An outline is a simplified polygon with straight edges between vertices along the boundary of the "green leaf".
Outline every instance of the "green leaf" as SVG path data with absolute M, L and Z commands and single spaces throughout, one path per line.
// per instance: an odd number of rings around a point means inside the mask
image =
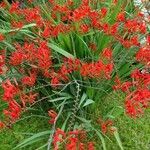
M 116 106 L 118 107 L 114 107 L 111 112 L 106 116 L 109 117 L 107 118 L 114 119 L 118 117 L 124 113 L 124 108 L 120 106 Z
M 102 143 L 103 149 L 103 150 L 107 150 L 106 147 L 105 141 L 102 135 L 99 131 L 94 128 L 93 128 L 97 135 L 100 139 Z
M 70 99 L 72 97 L 60 97 L 58 98 L 54 98 L 56 99 L 47 100 L 50 102 L 54 102 L 64 100 Z
M 30 23 L 32 24 L 25 25 L 22 27 L 23 29 L 36 26 L 36 24 L 34 23 Z
M 91 120 L 86 120 L 85 118 L 79 117 L 77 115 L 76 119 L 77 118 L 84 123 L 90 124 L 91 122 Z
M 93 103 L 94 103 L 94 101 L 90 99 L 87 99 L 87 100 L 83 106 L 84 107 L 89 105 Z
M 44 148 L 49 144 L 47 143 L 43 145 L 36 149 L 37 150 L 39 150 Z
M 11 44 L 6 41 L 2 42 L 10 48 L 10 49 L 15 50 L 15 47 Z
M 5 34 L 6 33 L 18 31 L 21 31 L 21 29 L 17 28 L 15 29 L 0 29 L 0 33 Z M 30 23 L 32 24 L 25 25 L 21 28 L 23 29 L 27 29 L 26 28 L 37 26 L 36 25 L 35 23 Z
M 82 104 L 85 100 L 87 97 L 87 96 L 84 92 L 83 94 L 80 101 L 79 105 L 79 109 L 80 108 Z
M 18 148 L 20 149 L 26 147 L 35 143 L 41 141 L 45 139 L 45 137 L 39 137 L 41 138 L 37 138 L 31 141 L 29 141 L 23 145 Z
M 112 127 L 115 129 L 114 134 L 114 135 L 119 146 L 121 150 L 125 150 L 124 149 L 122 145 L 122 143 L 120 139 L 118 131 L 116 127 Z
M 69 118 L 71 114 L 72 113 L 69 113 L 66 119 L 63 124 L 61 129 L 62 129 L 64 132 Z
M 16 149 L 27 146 L 31 144 L 41 140 L 41 139 L 45 138 L 45 135 L 48 135 L 52 132 L 49 130 L 41 132 L 40 132 L 36 134 L 35 134 L 32 136 L 26 139 L 21 143 L 19 144 L 14 148 L 12 149 Z
M 51 43 L 48 44 L 49 47 L 57 52 L 62 55 L 68 58 L 74 58 L 74 56 L 66 51 Z

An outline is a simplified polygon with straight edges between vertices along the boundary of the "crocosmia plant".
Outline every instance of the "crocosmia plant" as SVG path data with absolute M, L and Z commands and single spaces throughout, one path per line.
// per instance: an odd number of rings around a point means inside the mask
M 122 93 L 124 100 L 120 108 L 122 113 L 134 119 L 143 116 L 145 109 L 149 108 L 150 96 L 150 36 L 149 34 L 150 28 L 149 24 L 150 18 L 145 19 L 144 15 L 139 8 L 135 7 L 133 1 L 123 0 L 24 0 L 15 0 L 11 1 L 3 0 L 0 4 L 0 68 L 1 96 L 0 100 L 4 106 L 1 110 L 0 129 L 9 128 L 19 120 L 30 112 L 37 114 L 44 114 L 47 118 L 47 124 L 49 124 L 49 131 L 42 135 L 48 134 L 47 142 L 41 148 L 56 150 L 89 150 L 108 149 L 104 139 L 110 138 L 108 134 L 115 137 L 121 150 L 124 150 L 113 120 L 115 116 L 102 113 L 93 118 L 93 113 L 99 109 L 103 108 L 103 101 L 113 93 Z M 22 148 L 26 142 L 16 145 L 16 149 Z M 34 109 L 40 110 L 34 113 Z

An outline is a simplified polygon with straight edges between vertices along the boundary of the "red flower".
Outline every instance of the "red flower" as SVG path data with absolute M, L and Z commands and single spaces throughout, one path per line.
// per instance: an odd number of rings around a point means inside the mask
M 102 56 L 108 59 L 108 60 L 112 59 L 112 50 L 108 48 L 105 48 L 103 51 Z
M 19 9 L 19 2 L 14 2 L 11 4 L 10 11 L 9 9 L 10 13 L 14 13 L 18 11 Z
M 146 33 L 147 29 L 147 27 L 145 23 L 143 22 L 142 21 L 139 25 L 139 31 L 144 34 Z
M 25 16 L 25 20 L 30 23 L 33 22 L 35 22 L 38 27 L 42 27 L 43 25 L 43 21 L 40 14 L 40 8 L 36 7 L 34 8 L 30 8 L 24 9 L 22 12 L 22 16 L 23 14 Z
M 138 24 L 137 20 L 126 20 L 125 25 L 124 23 L 124 28 L 129 32 L 137 32 L 138 30 Z
M 113 34 L 113 36 L 117 34 L 119 26 L 119 23 L 117 23 L 113 24 L 110 28 L 110 31 L 109 31 L 112 36 Z
M 103 23 L 102 27 L 103 31 L 107 34 L 109 33 L 109 24 L 105 23 Z
M 105 122 L 104 120 L 101 124 L 101 129 L 104 134 L 106 134 L 109 130 L 110 132 L 110 128 L 113 124 L 114 123 L 110 120 L 106 120 Z
M 150 45 L 150 35 L 148 35 L 147 38 L 147 44 Z
M 150 48 L 146 47 L 142 47 L 144 48 L 140 48 L 138 52 L 136 54 L 136 58 L 137 60 L 142 62 L 146 64 L 148 64 L 150 61 Z
M 54 110 L 50 110 L 49 109 L 48 114 L 51 118 L 49 121 L 50 124 L 54 124 L 55 120 L 56 121 L 57 114 Z
M 4 1 L 2 2 L 0 2 L 0 8 L 5 8 L 7 5 Z
M 82 24 L 80 27 L 82 33 L 87 33 L 89 30 L 90 29 L 88 25 L 86 24 Z
M 98 62 L 92 63 L 82 63 L 80 70 L 80 74 L 84 77 L 95 78 L 105 77 L 103 76 L 102 76 L 105 72 L 106 70 L 107 76 L 109 73 L 109 67 L 108 66 L 104 68 L 104 65 L 102 61 L 100 59 Z M 105 68 L 105 71 L 104 70 Z
M 87 148 L 87 150 L 95 150 L 95 147 L 93 142 L 89 142 Z
M 53 142 L 54 150 L 58 150 L 58 142 L 59 142 L 63 141 L 61 140 L 64 139 L 66 135 L 64 131 L 58 128 L 55 132 L 54 136 L 53 137 Z
M 40 69 L 47 70 L 51 67 L 52 62 L 51 61 L 51 51 L 48 47 L 46 42 L 41 42 L 37 52 L 38 64 L 38 66 Z
M 30 3 L 31 3 L 35 0 L 27 0 L 29 4 Z
M 104 8 L 101 8 L 101 16 L 102 18 L 106 16 L 107 15 L 107 11 L 108 11 L 106 7 L 102 7 Z
M 8 106 L 8 109 L 6 109 L 3 111 L 4 115 L 8 117 L 12 123 L 13 122 L 14 122 L 20 117 L 21 113 L 21 107 L 15 100 L 11 100 L 8 104 L 9 108 Z
M 1 120 L 0 122 L 0 129 L 2 129 L 6 126 L 5 125 Z
M 57 87 L 60 83 L 60 81 L 58 77 L 54 77 L 51 79 L 51 83 L 52 87 Z
M 80 7 L 75 10 L 74 9 L 73 16 L 71 17 L 73 21 L 79 21 L 86 17 L 90 14 L 90 7 L 88 6 L 84 6 Z
M 10 64 L 14 66 L 20 65 L 23 61 L 24 59 L 24 55 L 22 53 L 18 52 L 13 52 L 10 57 Z
M 3 69 L 5 64 L 5 60 L 4 55 L 0 55 L 0 75 L 4 73 Z
M 106 64 L 104 70 L 104 74 L 107 76 L 104 78 L 110 79 L 112 71 L 113 71 L 114 66 L 111 62 L 110 64 Z
M 51 35 L 51 30 L 47 25 L 44 29 L 43 33 L 42 34 L 43 37 L 45 38 L 49 38 Z
M 7 82 L 6 80 L 3 84 L 2 82 L 2 87 L 4 91 L 3 98 L 4 101 L 11 101 L 16 94 L 17 94 L 18 90 L 8 79 Z
M 144 13 L 143 12 L 139 12 L 138 14 L 138 18 L 139 17 L 143 18 L 144 17 Z
M 118 3 L 118 0 L 113 0 L 113 3 L 116 4 Z
M 55 0 L 49 0 L 50 3 L 53 4 L 55 3 Z
M 130 48 L 131 46 L 131 45 L 130 41 L 126 40 L 122 40 L 124 41 L 121 41 L 121 44 L 126 48 Z
M 115 83 L 115 85 L 113 87 L 114 90 L 119 90 L 121 87 L 121 82 L 118 76 L 116 76 L 114 81 Z
M 130 115 L 132 117 L 137 117 L 137 112 L 136 107 L 137 107 L 136 103 L 131 102 L 133 101 L 128 100 L 126 101 L 125 102 L 126 113 Z
M 77 148 L 78 139 L 75 137 L 71 137 L 67 140 L 69 141 L 66 145 L 66 150 L 76 150 Z
M 90 0 L 82 0 L 82 5 L 87 6 L 85 5 L 89 5 Z
M 134 36 L 130 39 L 131 45 L 137 46 L 140 46 L 140 44 L 138 40 L 138 36 Z
M 143 114 L 144 110 L 149 106 L 150 98 L 150 91 L 147 89 L 138 89 L 130 93 L 128 94 L 130 95 L 127 95 L 125 103 L 126 113 L 132 117 L 137 117 L 141 114 Z
M 120 87 L 123 92 L 129 92 L 129 90 L 132 86 L 133 85 L 132 82 L 128 81 L 126 82 L 125 82 L 120 86 L 122 87 Z
M 22 82 L 24 85 L 33 86 L 35 84 L 36 80 L 36 74 L 35 73 L 31 73 L 30 71 L 29 76 L 25 76 L 22 78 Z
M 117 21 L 122 22 L 126 21 L 125 20 L 125 14 L 126 13 L 122 12 L 118 14 L 117 17 Z
M 80 142 L 79 145 L 79 150 L 85 150 L 85 144 Z
M 26 102 L 27 103 L 31 104 L 35 102 L 36 99 L 38 94 L 37 93 L 33 94 L 31 91 L 28 95 L 23 93 L 23 94 L 20 95 L 20 99 L 23 105 L 24 108 L 26 106 Z
M 23 26 L 24 25 L 23 22 L 18 22 L 15 21 L 11 22 L 12 29 L 13 28 L 17 28 L 21 29 Z
M 3 34 L 0 33 L 0 42 L 4 40 L 5 39 Z
M 69 130 L 68 135 L 75 135 L 75 136 L 79 135 L 79 134 L 81 130 L 72 130 L 74 131 L 70 131 Z

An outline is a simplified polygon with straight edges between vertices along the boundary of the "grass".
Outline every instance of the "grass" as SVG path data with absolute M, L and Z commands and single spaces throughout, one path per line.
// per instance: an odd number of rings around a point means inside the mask
M 21 121 L 17 123 L 10 129 L 6 129 L 0 133 L 0 149 L 3 150 L 11 150 L 15 147 L 21 142 L 27 138 L 39 132 L 41 132 L 50 129 L 50 127 L 47 122 L 47 121 L 40 118 L 34 117 L 36 118 L 25 119 L 27 120 Z M 22 148 L 22 150 L 27 150 L 25 149 L 32 150 L 33 150 L 37 148 L 46 143 L 48 137 L 45 137 L 45 140 L 40 141 L 40 143 L 37 143 L 32 145 L 25 148 Z
M 150 121 L 149 119 L 150 111 L 148 110 L 143 117 L 136 119 L 132 119 L 127 116 L 121 111 L 116 109 L 123 109 L 119 106 L 123 106 L 123 98 L 122 94 L 111 94 L 104 102 L 103 107 L 97 107 L 96 114 L 93 114 L 97 116 L 97 117 L 103 113 L 114 117 L 114 124 L 118 129 L 120 136 L 124 149 L 125 150 L 149 150 L 150 148 Z M 50 126 L 48 123 L 48 118 L 42 119 L 38 117 L 34 117 L 26 119 L 22 121 L 20 121 L 14 125 L 11 129 L 6 129 L 0 132 L 0 150 L 12 150 L 17 144 L 21 142 L 25 139 L 33 135 L 33 134 L 41 132 L 46 130 L 50 130 Z M 43 145 L 47 142 L 48 136 L 47 134 L 44 139 L 29 146 L 21 149 L 22 150 L 34 150 Z M 112 135 L 108 135 L 112 140 L 112 142 L 106 142 L 106 146 L 108 150 L 118 150 L 120 149 L 117 144 Z M 110 110 L 113 110 L 111 114 Z M 118 116 L 119 111 L 121 112 Z M 119 107 L 114 107 L 114 106 L 118 106 Z M 101 148 L 101 142 L 99 145 L 100 145 Z M 45 150 L 46 148 L 41 149 Z M 100 141 L 96 141 L 94 142 L 98 142 Z
M 124 149 L 125 150 L 149 150 L 150 148 L 150 122 L 149 118 L 150 114 L 150 110 L 148 109 L 143 116 L 139 117 L 141 118 L 132 119 L 128 116 L 125 114 L 124 109 L 122 106 L 124 106 L 124 95 L 121 93 L 112 93 L 106 100 L 102 101 L 102 104 L 100 102 L 100 105 L 105 104 L 102 106 L 101 111 L 99 110 L 97 110 L 97 114 L 102 114 L 103 117 L 103 115 L 112 117 L 114 121 L 114 127 L 115 125 L 118 129 L 119 133 Z M 107 144 L 108 150 L 119 150 L 119 148 L 114 139 L 112 143 Z
M 125 150 L 149 150 L 150 148 L 150 122 L 149 118 L 150 114 L 150 111 L 147 111 L 144 117 L 141 118 L 136 120 L 132 120 L 126 116 L 121 116 L 121 117 L 117 119 L 116 124 L 117 128 L 118 127 L 120 135 L 122 140 L 123 146 Z

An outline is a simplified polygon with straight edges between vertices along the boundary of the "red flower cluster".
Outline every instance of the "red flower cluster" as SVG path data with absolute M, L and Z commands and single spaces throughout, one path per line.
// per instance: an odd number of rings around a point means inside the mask
M 36 92 L 34 95 L 32 92 L 29 92 L 29 94 L 26 94 L 21 91 L 22 88 L 18 86 L 18 84 L 16 80 L 14 80 L 15 84 L 14 84 L 8 80 L 2 83 L 3 92 L 4 91 L 2 100 L 3 100 L 8 103 L 8 109 L 3 110 L 3 112 L 6 117 L 6 121 L 11 122 L 9 123 L 14 123 L 19 117 L 20 119 L 21 112 L 22 114 L 22 109 L 25 108 L 26 107 L 26 103 L 32 104 L 32 102 L 33 104 L 37 96 Z M 19 96 L 18 100 L 15 100 L 17 96 L 18 97 Z M 22 107 L 23 105 L 23 108 Z
M 135 33 L 139 32 L 140 33 L 145 34 L 147 30 L 146 27 L 147 27 L 146 23 L 142 22 L 144 21 L 140 21 L 137 19 L 129 19 L 131 20 L 127 20 L 124 25 L 125 29 L 130 33 L 134 33 L 135 31 Z
M 11 123 L 15 122 L 19 117 L 20 119 L 20 116 L 22 111 L 21 106 L 14 100 L 10 100 L 12 101 L 8 102 L 8 109 L 3 110 L 4 115 L 9 118 Z
M 25 85 L 32 87 L 35 83 L 36 81 L 36 73 L 31 73 L 30 71 L 29 76 L 24 76 L 22 79 L 22 84 Z
M 3 100 L 8 102 L 13 100 L 14 96 L 18 93 L 18 88 L 14 85 L 8 80 L 6 82 L 2 83 L 2 87 L 4 91 L 3 98 Z
M 143 113 L 145 109 L 149 107 L 150 99 L 150 92 L 149 88 L 150 84 L 150 73 L 143 69 L 142 72 L 139 70 L 135 70 L 131 75 L 132 81 L 133 82 L 129 81 L 122 83 L 120 81 L 117 77 L 116 81 L 117 85 L 114 86 L 114 89 L 120 89 L 127 94 L 125 102 L 125 106 L 127 114 L 128 114 L 132 117 L 136 117 Z
M 19 2 L 13 2 L 11 5 L 10 9 L 9 10 L 10 13 L 17 13 L 19 10 L 19 4 L 20 6 Z
M 122 83 L 119 78 L 120 77 L 116 77 L 115 80 L 115 85 L 113 87 L 114 90 L 119 90 L 120 89 L 124 92 L 128 92 L 131 86 L 132 86 L 132 82 L 128 81 Z
M 98 62 L 92 63 L 84 63 L 82 64 L 80 72 L 83 77 L 94 78 L 100 79 L 103 78 L 110 79 L 111 74 L 113 70 L 113 64 L 107 64 L 105 65 L 100 59 Z
M 75 149 L 82 150 L 95 150 L 95 147 L 93 142 L 84 142 L 87 140 L 86 137 L 86 132 L 81 130 L 77 130 L 71 131 L 67 133 L 66 133 L 60 129 L 57 129 L 55 133 L 53 138 L 53 142 L 54 150 L 58 150 L 59 149 L 59 145 L 60 145 L 64 147 L 67 150 L 77 150 Z M 64 144 L 62 145 L 62 143 L 66 143 Z
M 68 81 L 69 79 L 69 75 L 71 75 L 71 73 L 76 72 L 80 73 L 81 76 L 85 78 L 89 78 L 102 79 L 102 78 L 109 79 L 111 78 L 111 74 L 113 70 L 113 65 L 112 63 L 107 63 L 105 64 L 100 60 L 96 61 L 98 62 L 87 63 L 82 61 L 78 59 L 66 59 L 63 63 L 63 65 L 56 71 L 58 72 L 53 72 L 51 75 L 51 84 L 55 86 L 59 85 L 62 82 Z M 107 52 L 107 54 L 103 54 L 106 56 L 104 58 L 108 59 L 106 60 L 109 62 L 108 60 L 110 60 L 111 56 L 111 52 Z
M 3 112 L 5 116 L 9 118 L 10 122 L 16 122 L 14 121 L 20 117 L 21 110 L 21 106 L 14 100 L 14 98 L 18 92 L 18 88 L 14 85 L 8 80 L 6 82 L 2 84 L 2 87 L 4 90 L 3 100 L 7 102 L 8 104 L 8 109 L 4 110 Z
M 41 42 L 40 41 L 39 46 L 34 45 L 36 44 L 25 43 L 22 47 L 21 45 L 17 43 L 15 46 L 16 46 L 16 51 L 11 53 L 10 60 L 10 64 L 14 66 L 16 66 L 20 65 L 24 63 L 29 63 L 27 64 L 33 67 L 33 69 L 38 68 L 43 72 L 45 72 L 49 70 L 51 66 L 52 62 L 51 61 L 51 52 L 49 48 L 48 47 L 46 42 Z M 30 77 L 28 77 L 28 81 L 29 80 L 30 80 L 29 78 L 31 78 L 35 80 L 36 76 L 36 73 L 30 73 Z M 24 79 L 27 80 L 27 77 Z
M 51 60 L 51 52 L 49 48 L 48 47 L 46 42 L 42 42 L 38 45 L 40 45 L 38 49 L 37 50 L 37 55 L 38 63 L 38 67 L 44 70 L 45 71 L 46 69 L 46 71 L 50 68 L 52 63 Z
M 93 28 L 104 32 L 104 34 L 113 36 L 114 39 L 118 41 L 124 46 L 128 48 L 132 46 L 139 46 L 138 37 L 134 37 L 132 33 L 136 33 L 145 34 L 146 32 L 147 25 L 142 21 L 143 17 L 144 16 L 137 17 L 133 19 L 128 19 L 127 20 L 126 15 L 124 10 L 117 15 L 116 22 L 113 24 L 108 23 L 110 22 L 106 22 L 105 17 L 106 16 L 108 12 L 106 7 L 103 7 L 99 9 L 95 9 L 89 4 L 95 3 L 96 5 L 96 2 L 88 0 L 82 0 L 80 4 L 76 7 L 72 9 L 75 5 L 74 1 L 68 0 L 64 4 L 60 4 L 53 0 L 50 0 L 46 5 L 45 9 L 50 11 L 50 13 L 49 14 L 45 14 L 46 12 L 38 6 L 39 7 L 36 6 L 28 8 L 21 8 L 19 2 L 13 2 L 13 3 L 9 9 L 10 13 L 14 13 L 19 16 L 21 16 L 21 21 L 17 22 L 12 21 L 14 25 L 13 24 L 13 28 L 15 26 L 20 28 L 25 24 L 32 23 L 36 23 L 36 27 L 33 28 L 37 29 L 39 30 L 35 30 L 36 34 L 45 38 L 44 39 L 57 37 L 59 34 L 64 33 L 64 34 L 74 30 L 78 30 L 77 31 L 81 30 L 81 32 L 85 33 L 89 32 Z M 131 39 L 125 39 L 123 35 L 127 33 L 125 32 L 131 33 Z M 117 5 L 118 1 L 114 0 L 112 7 L 111 5 L 113 11 L 114 10 L 113 6 L 114 7 Z M 122 29 L 120 34 L 118 30 L 121 24 L 122 28 Z M 49 19 L 45 19 L 45 16 L 49 17 L 47 18 Z M 61 20 L 57 23 L 56 23 L 59 19 Z M 78 22 L 79 26 L 76 26 Z M 78 28 L 81 27 L 81 29 Z
M 131 78 L 132 78 L 134 82 L 133 82 L 136 87 L 139 88 L 144 88 L 148 89 L 150 84 L 150 73 L 148 72 L 148 68 L 146 69 L 146 68 L 141 71 L 137 69 L 132 72 L 131 74 Z
M 29 92 L 28 94 L 22 93 L 20 95 L 20 99 L 22 103 L 23 107 L 24 108 L 25 108 L 27 103 L 31 104 L 35 103 L 35 101 L 38 95 L 37 93 Z
M 136 59 L 141 62 L 145 64 L 146 65 L 150 65 L 150 46 L 148 47 L 149 46 L 140 48 L 136 55 Z
M 140 115 L 141 114 L 143 114 L 143 111 L 144 109 L 149 107 L 150 97 L 150 90 L 146 89 L 139 89 L 133 92 L 129 95 L 126 98 L 125 102 L 125 106 L 127 114 L 128 114 L 132 117 L 136 117 Z

